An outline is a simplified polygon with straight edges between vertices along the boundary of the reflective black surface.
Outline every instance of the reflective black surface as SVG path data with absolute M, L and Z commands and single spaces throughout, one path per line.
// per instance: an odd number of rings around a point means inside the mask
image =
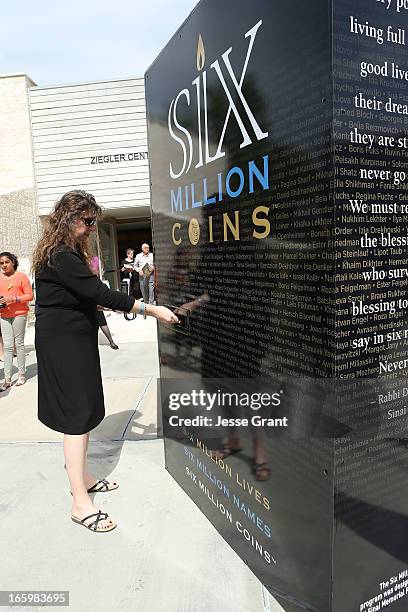
M 334 3 L 334 144 L 336 148 L 336 236 L 337 268 L 336 272 L 337 332 L 336 363 L 338 376 L 372 378 L 374 383 L 342 398 L 338 409 L 351 418 L 355 429 L 357 422 L 360 436 L 336 441 L 335 459 L 335 516 L 333 550 L 334 570 L 334 612 L 357 609 L 384 609 L 401 612 L 407 610 L 406 579 L 408 542 L 406 529 L 408 501 L 407 464 L 407 402 L 404 396 L 406 369 L 392 369 L 408 356 L 403 332 L 407 328 L 406 307 L 398 306 L 398 299 L 406 299 L 407 279 L 404 273 L 408 265 L 407 248 L 380 244 L 383 237 L 399 238 L 407 235 L 408 216 L 402 209 L 408 202 L 407 183 L 400 174 L 408 171 L 406 146 L 400 147 L 398 140 L 407 136 L 407 114 L 391 112 L 393 103 L 407 105 L 407 80 L 392 77 L 393 67 L 408 70 L 406 42 L 407 11 L 395 1 L 390 3 L 343 0 Z
M 351 142 L 351 131 L 406 135 L 406 116 L 397 122 L 374 115 L 359 118 L 354 98 L 360 91 L 385 100 L 394 88 L 402 104 L 406 98 L 406 81 L 361 77 L 361 62 L 393 62 L 408 69 L 405 46 L 379 42 L 363 30 L 373 21 L 403 29 L 407 12 L 377 1 L 263 0 L 250 3 L 202 0 L 146 73 L 146 84 L 154 237 L 160 302 L 180 311 L 184 321 L 178 330 L 160 325 L 160 352 L 163 399 L 176 379 L 208 389 L 232 384 L 225 379 L 263 379 L 283 394 L 278 417 L 288 413 L 292 428 L 271 434 L 267 428 L 244 429 L 193 427 L 166 432 L 166 467 L 224 537 L 288 611 L 305 610 L 344 612 L 373 608 L 382 581 L 402 573 L 392 587 L 403 584 L 405 564 L 406 452 L 406 421 L 387 417 L 390 407 L 404 408 L 393 398 L 389 407 L 377 399 L 391 391 L 380 364 L 405 358 L 404 342 L 379 342 L 377 334 L 405 329 L 405 308 L 357 317 L 358 303 L 391 302 L 395 288 L 405 295 L 406 279 L 398 286 L 382 287 L 376 277 L 367 280 L 362 273 L 375 267 L 404 268 L 406 252 L 376 253 L 360 245 L 362 235 L 375 236 L 379 227 L 403 236 L 407 217 L 352 212 L 350 200 L 406 201 L 406 183 L 359 181 L 360 169 L 404 171 L 407 158 L 403 150 L 361 146 Z M 227 443 L 244 448 L 220 462 L 217 456 Z M 407 600 L 389 601 L 388 610 L 403 610 Z M 253 461 L 268 463 L 268 470 L 254 470 Z M 333 379 L 360 379 L 356 387 Z M 322 399 L 320 378 L 326 379 Z M 238 416 L 228 409 L 225 416 Z
M 330 11 L 325 1 L 295 2 L 201 2 L 146 74 L 146 86 L 152 190 L 153 227 L 161 303 L 190 309 L 189 334 L 161 327 L 160 334 L 161 375 L 165 378 L 190 377 L 271 377 L 279 385 L 281 373 L 330 374 L 335 360 L 329 341 L 331 312 L 327 306 L 334 257 L 329 242 L 333 214 L 332 156 L 330 147 L 331 93 Z M 225 429 L 213 434 L 192 430 L 184 440 L 166 439 L 166 462 L 170 472 L 270 590 L 283 600 L 285 609 L 328 610 L 330 595 L 330 537 L 332 518 L 332 441 L 290 440 L 283 436 L 273 440 L 261 429 L 238 432 L 243 451 L 226 459 L 230 475 L 212 457 L 232 432 Z M 204 81 L 207 85 L 207 118 L 209 154 L 215 157 L 227 115 L 228 119 L 219 159 L 206 162 Z M 254 472 L 253 463 L 260 445 L 271 470 Z M 197 63 L 200 33 L 205 53 L 204 67 Z M 200 85 L 200 126 L 197 120 L 197 81 Z M 187 168 L 192 144 L 191 168 L 174 179 L 169 176 Z M 229 100 L 226 87 L 237 110 L 228 112 Z M 229 496 L 219 491 L 217 480 L 228 488 Z M 225 86 L 213 66 L 217 59 Z M 197 245 L 197 223 L 201 231 Z M 193 202 L 209 202 L 193 207 Z

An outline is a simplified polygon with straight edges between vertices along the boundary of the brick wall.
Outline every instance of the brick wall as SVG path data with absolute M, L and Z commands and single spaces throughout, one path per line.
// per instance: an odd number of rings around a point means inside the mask
M 0 209 L 1 213 L 0 236 L 0 249 L 11 251 L 19 257 L 21 263 L 20 270 L 27 272 L 30 265 L 33 248 L 38 236 L 38 217 L 36 201 L 30 117 L 29 112 L 27 87 L 34 85 L 32 81 L 24 74 L 0 76 Z
M 38 220 L 36 212 L 35 192 L 34 188 L 17 191 L 0 196 L 0 209 L 2 218 L 2 222 L 0 226 L 0 251 L 6 250 L 16 254 L 20 262 L 20 270 L 24 272 L 28 273 L 31 262 L 31 257 L 34 246 L 38 238 Z

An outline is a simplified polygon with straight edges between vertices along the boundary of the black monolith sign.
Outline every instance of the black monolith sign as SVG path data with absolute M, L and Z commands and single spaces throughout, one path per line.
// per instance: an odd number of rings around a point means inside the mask
M 202 0 L 146 73 L 146 89 L 153 224 L 158 301 L 177 310 L 182 323 L 175 329 L 160 325 L 161 392 L 167 469 L 288 612 L 306 610 L 325 612 L 405 612 L 408 608 L 408 451 L 407 435 L 408 309 L 408 3 L 404 0 L 224 0 Z

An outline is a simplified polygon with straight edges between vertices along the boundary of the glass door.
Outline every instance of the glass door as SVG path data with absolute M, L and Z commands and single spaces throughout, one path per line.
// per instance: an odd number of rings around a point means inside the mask
M 102 280 L 108 280 L 112 289 L 118 289 L 118 267 L 116 251 L 116 234 L 115 227 L 113 224 L 106 222 L 99 222 L 97 228 L 97 234 L 98 256 L 100 260 L 100 266 L 102 270 Z

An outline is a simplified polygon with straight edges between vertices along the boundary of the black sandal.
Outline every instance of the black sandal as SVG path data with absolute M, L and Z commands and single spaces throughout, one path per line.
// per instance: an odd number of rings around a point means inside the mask
M 100 479 L 90 488 L 86 491 L 89 493 L 106 492 L 114 490 L 118 488 L 120 486 L 117 484 L 113 484 L 107 480 L 105 479 Z
M 95 532 L 109 532 L 116 528 L 117 524 L 112 521 L 107 513 L 100 510 L 96 513 L 91 514 L 81 519 L 71 515 L 71 520 L 76 523 L 82 525 L 88 529 Z M 98 528 L 100 521 L 110 520 L 111 525 L 105 528 Z M 93 517 L 96 517 L 96 519 L 87 525 L 85 522 Z
M 252 466 L 252 470 L 254 474 L 257 481 L 265 481 L 269 479 L 271 470 L 270 469 L 269 463 L 267 462 L 260 463 L 254 462 Z
M 10 388 L 11 388 L 12 384 L 11 381 L 4 381 L 0 388 L 0 392 L 3 392 Z
M 232 455 L 236 454 L 242 451 L 244 447 L 236 448 L 232 448 L 227 445 L 229 444 L 226 444 L 223 448 L 212 452 L 213 455 L 219 460 L 223 460 L 227 458 Z

